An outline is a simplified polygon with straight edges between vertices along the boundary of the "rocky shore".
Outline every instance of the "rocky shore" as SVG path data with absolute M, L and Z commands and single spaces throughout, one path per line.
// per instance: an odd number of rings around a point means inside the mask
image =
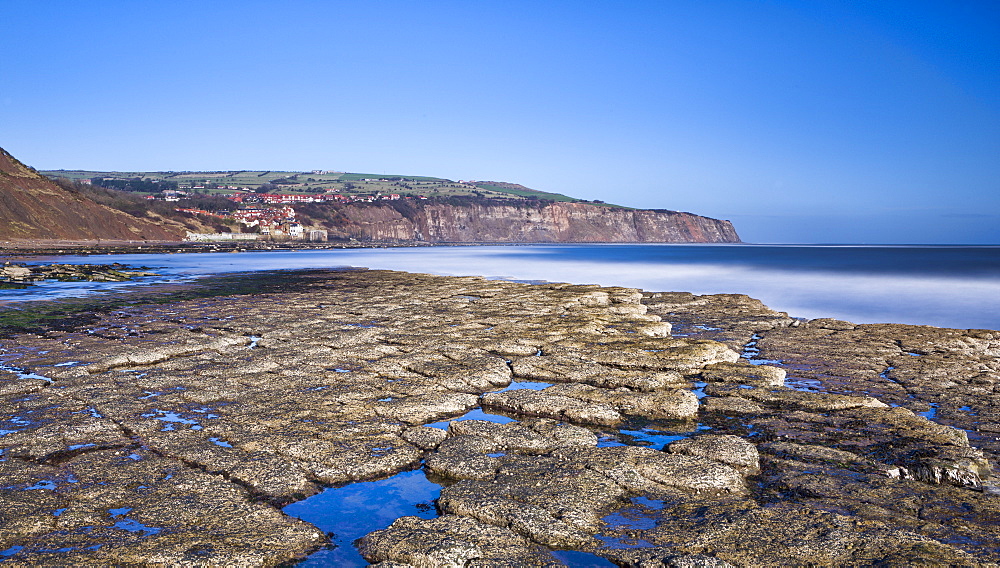
M 30 265 L 15 263 L 7 262 L 0 266 L 0 285 L 4 284 L 27 285 L 31 283 L 45 280 L 70 281 L 121 282 L 144 276 L 155 276 L 156 274 L 143 269 L 138 270 L 121 264 L 101 265 L 83 264 L 85 265 L 64 264 Z
M 67 254 L 84 255 L 178 253 L 201 253 L 285 250 L 324 250 L 362 248 L 396 248 L 434 246 L 462 246 L 475 243 L 451 243 L 444 245 L 410 242 L 350 241 L 311 242 L 301 241 L 225 241 L 202 242 L 190 241 L 93 240 L 10 240 L 0 242 L 0 251 L 10 258 L 27 259 Z
M 625 288 L 512 282 L 364 270 L 304 272 L 278 290 L 119 306 L 74 327 L 55 327 L 0 338 L 0 559 L 15 565 L 63 564 L 278 565 L 307 557 L 335 538 L 281 509 L 333 487 L 419 469 L 442 486 L 431 515 L 402 517 L 354 543 L 365 559 L 380 566 L 560 566 L 567 550 L 618 566 L 994 565 L 1000 561 L 1000 489 L 991 469 L 1000 449 L 1000 332 L 794 319 L 745 296 L 654 293 Z M 483 419 L 452 421 L 474 410 Z

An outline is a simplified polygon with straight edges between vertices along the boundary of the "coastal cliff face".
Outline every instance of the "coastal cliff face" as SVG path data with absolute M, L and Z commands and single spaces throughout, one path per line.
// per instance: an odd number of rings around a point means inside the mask
M 85 196 L 68 191 L 51 182 L 20 162 L 0 147 L 0 238 L 21 239 L 56 239 L 79 240 L 104 239 L 127 240 L 177 240 L 184 232 L 163 227 L 153 222 L 138 218 L 96 203 Z
M 445 243 L 565 243 L 582 242 L 605 243 L 724 243 L 741 242 L 731 222 L 681 212 L 662 210 L 636 210 L 583 203 L 477 200 L 456 203 L 400 200 L 343 205 L 332 216 L 328 209 L 318 219 L 304 220 L 306 225 L 327 230 L 330 237 L 363 241 Z M 74 190 L 61 187 L 30 169 L 0 147 L 0 238 L 12 239 L 109 240 L 180 240 L 188 230 L 210 232 L 217 229 L 190 220 L 183 223 L 153 214 L 139 217 L 105 206 Z
M 342 223 L 330 228 L 331 237 L 354 238 L 362 240 L 442 242 L 549 242 L 554 243 L 587 242 L 617 243 L 640 242 L 680 243 L 686 242 L 723 243 L 741 242 L 731 222 L 681 212 L 658 210 L 633 210 L 578 203 L 556 203 L 543 205 L 467 204 L 422 203 L 404 208 L 386 204 L 347 206 L 340 210 Z

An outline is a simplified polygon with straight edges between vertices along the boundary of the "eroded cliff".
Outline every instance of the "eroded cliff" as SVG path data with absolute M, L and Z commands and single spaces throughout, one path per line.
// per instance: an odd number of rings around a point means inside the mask
M 339 206 L 318 204 L 296 207 L 306 227 L 326 229 L 331 238 L 364 241 L 445 243 L 453 242 L 518 243 L 674 243 L 695 242 L 716 243 L 741 242 L 731 222 L 681 212 L 664 210 L 637 210 L 584 203 L 475 199 L 459 200 L 453 202 L 405 200 L 353 203 Z M 140 217 L 106 206 L 73 189 L 61 187 L 26 166 L 0 147 L 0 238 L 12 239 L 117 240 L 179 240 L 187 231 L 206 232 L 226 229 L 200 223 L 194 216 L 180 221 L 149 212 Z
M 337 223 L 326 226 L 332 237 L 387 241 L 462 242 L 604 242 L 613 243 L 640 242 L 706 242 L 710 243 L 741 242 L 731 222 L 681 212 L 661 210 L 635 210 L 578 203 L 521 204 L 481 203 L 451 204 L 430 202 L 407 205 L 380 204 L 348 205 L 340 210 Z

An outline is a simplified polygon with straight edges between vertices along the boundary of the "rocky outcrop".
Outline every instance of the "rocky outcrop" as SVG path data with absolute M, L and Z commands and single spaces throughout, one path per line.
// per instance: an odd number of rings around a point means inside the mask
M 65 282 L 84 281 L 107 282 L 120 282 L 129 280 L 136 277 L 156 275 L 154 273 L 130 269 L 126 266 L 118 263 L 114 263 L 110 265 L 79 265 L 63 264 L 35 265 L 13 264 L 6 261 L 0 268 L 0 283 L 9 283 L 25 286 L 33 282 L 48 280 L 56 280 Z
M 593 242 L 612 243 L 658 242 L 669 243 L 692 242 L 741 242 L 731 222 L 682 212 L 662 210 L 637 210 L 580 203 L 508 204 L 494 202 L 455 204 L 429 202 L 403 206 L 388 204 L 362 204 L 345 206 L 340 211 L 337 225 L 325 227 L 333 237 L 381 241 L 419 241 L 435 243 L 455 242 L 542 243 Z
M 85 196 L 65 190 L 24 165 L 0 147 L 0 238 L 17 239 L 55 239 L 78 240 L 110 239 L 115 240 L 179 240 L 182 233 L 149 220 L 141 219 L 96 203 Z

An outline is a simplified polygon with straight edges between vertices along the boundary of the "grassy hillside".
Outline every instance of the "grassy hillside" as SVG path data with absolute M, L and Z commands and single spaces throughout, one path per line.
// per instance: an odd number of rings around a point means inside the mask
M 562 194 L 546 192 L 531 189 L 521 185 L 502 182 L 496 182 L 489 181 L 485 182 L 474 182 L 475 186 L 483 190 L 499 194 L 507 194 L 529 199 L 544 199 L 553 201 L 568 202 L 576 202 L 583 201 Z
M 177 189 L 206 195 L 227 194 L 242 190 L 253 191 L 265 190 L 270 193 L 293 194 L 315 194 L 335 191 L 345 195 L 398 194 L 402 196 L 420 196 L 444 198 L 466 196 L 516 200 L 547 200 L 565 202 L 587 202 L 567 195 L 534 190 L 518 184 L 492 181 L 458 181 L 426 176 L 353 173 L 325 171 L 307 172 L 275 171 L 147 172 L 112 172 L 73 170 L 47 170 L 39 173 L 51 178 L 63 178 L 75 181 L 101 178 L 110 182 L 100 182 L 116 186 L 129 185 L 139 189 L 136 193 L 146 194 L 155 193 L 156 189 Z

